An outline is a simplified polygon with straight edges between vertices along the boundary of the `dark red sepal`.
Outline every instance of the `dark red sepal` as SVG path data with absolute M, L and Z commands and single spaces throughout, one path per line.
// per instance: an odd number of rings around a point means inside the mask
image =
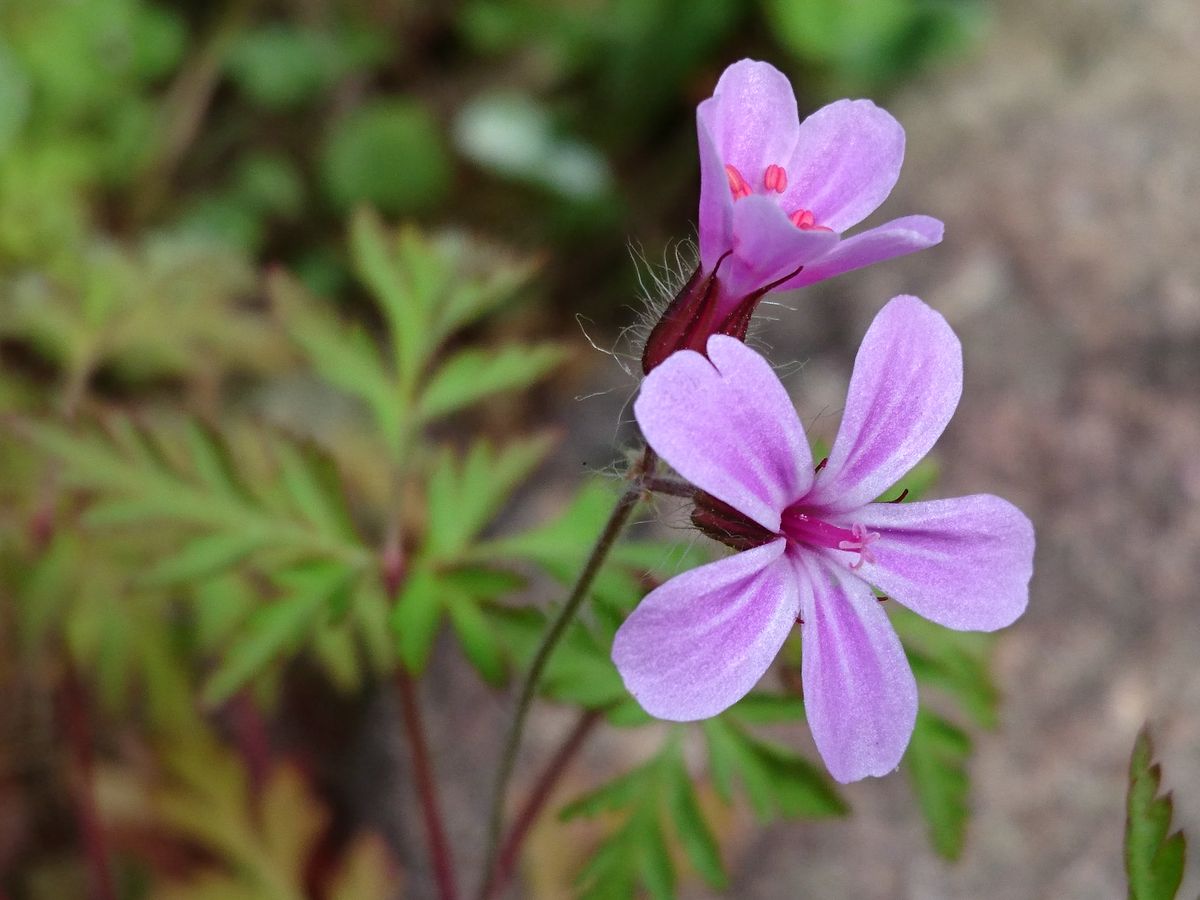
M 752 549 L 777 539 L 779 535 L 771 532 L 731 506 L 703 491 L 697 491 L 692 498 L 695 504 L 691 517 L 692 523 L 704 534 L 738 551 Z

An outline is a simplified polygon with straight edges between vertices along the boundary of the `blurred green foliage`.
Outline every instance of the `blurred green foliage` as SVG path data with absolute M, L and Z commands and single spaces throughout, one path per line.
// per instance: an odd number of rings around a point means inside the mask
M 112 832 L 124 897 L 304 897 L 315 877 L 330 897 L 385 897 L 396 881 L 380 843 L 347 833 L 333 854 L 324 829 L 337 818 L 293 767 L 259 759 L 252 733 L 282 711 L 290 676 L 314 672 L 349 701 L 403 669 L 424 672 L 442 634 L 488 685 L 501 686 L 528 663 L 548 614 L 528 593 L 571 581 L 612 502 L 611 484 L 591 480 L 547 522 L 499 529 L 507 507 L 557 444 L 521 397 L 567 365 L 563 310 L 611 321 L 636 292 L 624 245 L 631 234 L 654 245 L 686 233 L 697 203 L 692 113 L 725 64 L 746 54 L 769 59 L 795 76 L 803 108 L 848 91 L 877 93 L 968 44 L 982 19 L 982 0 L 759 0 L 471 0 L 458 4 L 353 0 L 174 2 L 163 0 L 4 0 L 0 5 L 0 625 L 0 770 L 36 773 L 0 795 L 24 841 L 0 846 L 0 894 L 67 896 L 85 891 L 80 835 L 42 819 L 74 820 L 94 722 L 100 820 Z M 680 859 L 715 889 L 726 882 L 717 829 L 702 802 L 706 775 L 720 803 L 745 803 L 760 818 L 839 815 L 847 807 L 819 768 L 768 733 L 799 721 L 803 706 L 786 691 L 753 696 L 695 732 L 702 768 L 671 731 L 646 762 L 569 807 L 567 816 L 600 819 L 604 833 L 579 883 L 674 893 Z M 950 711 L 923 711 L 908 768 L 937 849 L 949 857 L 962 850 L 969 741 L 958 713 L 984 728 L 995 719 L 984 644 L 958 641 L 902 623 L 917 677 L 948 700 Z M 650 721 L 625 691 L 608 657 L 614 630 L 649 588 L 704 556 L 639 534 L 623 543 L 596 580 L 587 617 L 573 625 L 541 685 L 546 699 L 600 712 L 614 726 L 639 729 Z

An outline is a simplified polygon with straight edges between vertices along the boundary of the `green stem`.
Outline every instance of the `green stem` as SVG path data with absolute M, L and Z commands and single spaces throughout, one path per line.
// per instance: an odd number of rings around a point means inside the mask
M 505 800 L 525 722 L 542 675 L 551 656 L 589 592 L 592 584 L 645 491 L 645 475 L 654 468 L 655 456 L 652 449 L 646 447 L 639 459 L 627 471 L 629 483 L 615 505 L 568 598 L 542 639 L 522 683 L 498 767 L 490 809 L 487 849 L 478 896 L 482 899 L 489 888 L 489 876 L 496 864 Z
M 518 812 L 498 853 L 495 866 L 489 873 L 482 895 L 489 900 L 502 892 L 513 872 L 522 844 L 543 810 L 559 780 L 594 728 L 602 721 L 603 711 L 594 708 L 583 713 L 541 775 L 523 806 Z

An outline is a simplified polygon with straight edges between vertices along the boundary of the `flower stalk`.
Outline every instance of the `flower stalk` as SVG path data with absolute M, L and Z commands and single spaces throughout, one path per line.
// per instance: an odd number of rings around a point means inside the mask
M 478 897 L 483 900 L 487 895 L 489 875 L 496 866 L 505 800 L 527 716 L 548 661 L 589 592 L 592 584 L 646 490 L 646 476 L 653 470 L 656 460 L 655 452 L 647 446 L 626 472 L 628 484 L 616 503 L 567 599 L 543 637 L 520 687 L 513 714 L 498 766 L 490 809 L 487 848 Z
M 499 850 L 494 866 L 490 869 L 481 896 L 487 900 L 499 895 L 507 884 L 513 873 L 521 846 L 568 766 L 602 718 L 602 710 L 587 710 L 581 715 L 540 776 L 525 803 L 514 819 L 513 823 Z

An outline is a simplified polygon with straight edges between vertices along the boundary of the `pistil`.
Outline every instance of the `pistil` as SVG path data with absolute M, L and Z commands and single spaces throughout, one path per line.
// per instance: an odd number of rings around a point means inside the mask
M 866 562 L 876 562 L 868 546 L 880 537 L 879 532 L 869 532 L 860 524 L 856 523 L 847 528 L 832 524 L 791 507 L 782 514 L 781 530 L 792 541 L 809 546 L 830 548 L 858 554 L 858 559 L 850 565 L 851 569 L 857 570 Z

